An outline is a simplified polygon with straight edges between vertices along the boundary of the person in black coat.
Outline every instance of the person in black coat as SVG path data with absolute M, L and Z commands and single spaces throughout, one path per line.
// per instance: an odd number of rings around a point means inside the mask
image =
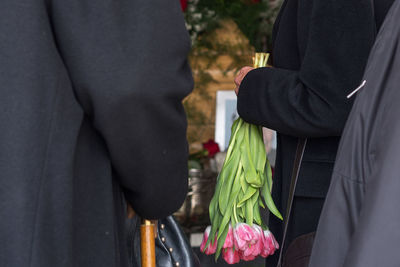
M 0 4 L 0 241 L 0 267 L 128 267 L 124 227 L 126 212 L 125 199 L 142 218 L 155 219 L 166 217 L 180 207 L 187 193 L 187 158 L 186 119 L 181 101 L 192 89 L 192 76 L 187 62 L 190 40 L 185 27 L 179 1 L 99 0 L 49 0 L 27 1 L 2 0 Z
M 400 147 L 400 92 L 399 88 L 400 82 L 400 26 L 399 22 L 400 12 L 400 1 L 396 0 L 382 27 L 370 56 L 363 80 L 366 80 L 365 86 L 358 91 L 354 105 L 347 122 L 339 147 L 337 160 L 335 164 L 331 183 L 318 226 L 310 263 L 310 267 L 378 267 L 400 266 L 399 246 L 400 240 L 400 214 L 398 210 L 398 204 L 400 200 L 400 159 L 399 155 Z
M 285 242 L 284 251 L 294 239 L 304 234 L 315 231 L 329 185 L 340 136 L 352 105 L 352 100 L 345 97 L 360 84 L 365 65 L 376 34 L 376 23 L 383 19 L 374 16 L 374 9 L 379 10 L 378 16 L 383 16 L 387 9 L 385 1 L 378 1 L 373 5 L 373 1 L 361 0 L 307 0 L 303 1 L 285 0 L 275 23 L 273 35 L 273 67 L 252 70 L 248 67 L 243 68 L 235 80 L 238 87 L 238 113 L 245 121 L 276 130 L 278 134 L 278 145 L 273 190 L 272 194 L 279 210 L 287 217 L 286 210 L 292 170 L 297 144 L 300 136 L 308 139 L 296 189 L 289 227 Z M 283 222 L 273 216 L 270 220 L 270 229 L 282 245 Z M 279 253 L 267 258 L 267 266 L 276 266 Z

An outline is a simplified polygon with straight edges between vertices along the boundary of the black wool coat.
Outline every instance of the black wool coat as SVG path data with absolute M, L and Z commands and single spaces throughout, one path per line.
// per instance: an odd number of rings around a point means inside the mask
M 330 187 L 319 223 L 310 263 L 310 267 L 387 267 L 400 265 L 399 245 L 400 241 L 400 215 L 398 207 L 400 200 L 400 115 L 400 25 L 399 21 L 400 13 L 400 1 L 396 1 L 380 31 L 373 49 L 363 78 L 366 82 L 365 86 L 359 91 L 345 128 L 339 149 Z
M 166 217 L 180 207 L 187 193 L 187 160 L 186 119 L 181 101 L 192 89 L 192 79 L 186 58 L 190 43 L 178 1 L 76 0 L 1 0 L 0 5 L 0 251 L 0 267 L 127 267 L 123 227 L 125 215 L 124 198 L 128 200 L 139 215 L 150 219 Z
M 329 185 L 340 136 L 352 105 L 352 99 L 347 100 L 346 96 L 360 84 L 365 65 L 376 34 L 376 29 L 372 1 L 362 0 L 285 0 L 275 23 L 273 49 L 273 68 L 259 68 L 248 73 L 240 86 L 238 98 L 238 112 L 244 120 L 276 130 L 278 134 L 278 146 L 273 191 L 273 197 L 280 211 L 285 214 L 296 147 L 299 136 L 308 138 L 296 191 L 286 242 L 288 244 L 300 235 L 315 231 L 323 204 Z M 270 227 L 280 244 L 282 243 L 283 222 L 273 216 L 270 221 Z M 267 266 L 273 266 L 277 263 L 278 253 L 267 259 Z

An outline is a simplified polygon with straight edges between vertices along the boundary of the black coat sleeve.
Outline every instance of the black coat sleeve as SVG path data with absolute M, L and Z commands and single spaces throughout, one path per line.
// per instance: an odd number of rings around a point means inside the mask
M 190 41 L 185 27 L 182 13 L 178 1 L 153 0 L 149 1 L 133 0 L 52 0 L 49 6 L 55 36 L 61 56 L 71 78 L 76 95 L 86 114 L 104 139 L 110 154 L 112 165 L 118 179 L 125 190 L 127 199 L 138 214 L 149 219 L 165 217 L 179 208 L 187 194 L 187 156 L 186 123 L 182 100 L 191 90 L 193 81 L 187 61 L 187 54 L 190 48 Z
M 310 19 L 299 14 L 297 24 L 306 23 L 303 21 L 311 19 L 306 48 L 300 69 L 296 71 L 277 68 L 262 68 L 254 70 L 248 73 L 241 84 L 238 97 L 238 111 L 241 117 L 249 122 L 267 127 L 292 136 L 317 137 L 340 136 L 352 104 L 345 96 L 360 84 L 362 75 L 375 34 L 374 20 L 372 14 L 371 1 L 325 0 L 314 0 Z

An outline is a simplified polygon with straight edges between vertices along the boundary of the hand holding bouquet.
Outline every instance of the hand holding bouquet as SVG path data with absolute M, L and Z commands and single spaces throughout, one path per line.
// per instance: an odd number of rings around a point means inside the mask
M 272 181 L 272 175 L 270 165 L 268 161 L 262 135 L 262 128 L 245 122 L 240 118 L 233 122 L 230 142 L 223 167 L 218 177 L 215 192 L 209 207 L 211 225 L 206 229 L 200 249 L 207 254 L 215 254 L 217 260 L 221 253 L 226 262 L 233 264 L 241 260 L 249 261 L 258 256 L 266 257 L 273 254 L 279 247 L 274 237 L 266 225 L 262 222 L 259 209 L 266 205 L 272 214 L 282 219 L 281 215 L 277 209 L 271 197 Z M 255 67 L 266 66 L 267 57 L 263 54 L 256 54 Z

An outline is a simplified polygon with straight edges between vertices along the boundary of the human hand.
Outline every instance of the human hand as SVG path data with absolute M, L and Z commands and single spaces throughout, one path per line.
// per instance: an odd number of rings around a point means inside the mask
M 244 66 L 246 67 L 241 68 L 239 72 L 236 76 L 234 80 L 234 81 L 236 85 L 235 92 L 237 96 L 239 92 L 239 88 L 242 81 L 247 74 L 249 72 L 255 68 L 248 66 Z

